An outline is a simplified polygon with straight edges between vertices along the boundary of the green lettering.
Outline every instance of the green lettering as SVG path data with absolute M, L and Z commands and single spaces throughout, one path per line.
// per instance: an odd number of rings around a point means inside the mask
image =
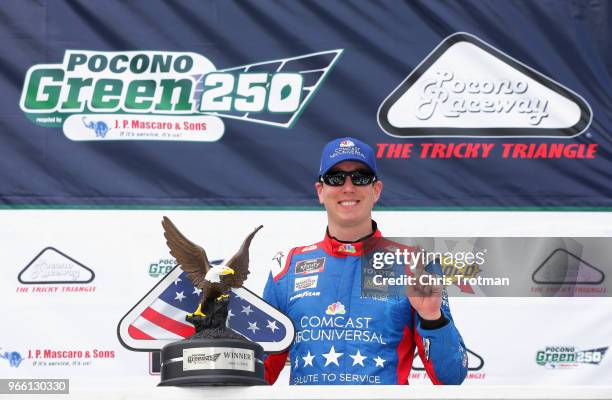
M 71 53 L 70 57 L 68 62 L 67 71 L 74 71 L 74 70 L 77 65 L 84 65 L 87 59 L 86 55 L 81 53 Z
M 108 63 L 108 60 L 106 56 L 100 54 L 96 54 L 90 58 L 88 64 L 88 68 L 93 72 L 100 72 L 107 68 Z
M 168 55 L 165 56 L 157 54 L 153 56 L 151 66 L 151 72 L 155 73 L 156 72 L 169 72 L 172 62 L 172 56 Z
M 54 82 L 61 82 L 64 77 L 64 71 L 60 69 L 39 69 L 31 72 L 27 86 L 26 94 L 24 103 L 24 107 L 28 110 L 53 110 L 57 105 L 61 91 L 61 84 L 41 83 L 43 79 L 48 78 Z
M 92 85 L 92 78 L 82 79 L 84 78 L 70 78 L 67 80 L 67 84 L 69 87 L 68 98 L 61 105 L 61 110 L 67 110 L 71 109 L 80 110 L 82 109 L 82 103 L 79 99 L 80 92 L 83 87 L 90 86 Z
M 125 104 L 125 109 L 142 110 L 146 110 L 150 108 L 152 104 L 152 100 L 141 100 L 145 98 L 154 98 L 156 87 L 156 82 L 153 80 L 133 80 L 129 85 L 126 93 Z
M 113 79 L 99 79 L 95 85 L 91 101 L 91 107 L 97 109 L 113 109 L 117 107 L 119 103 L 119 99 L 111 97 L 118 97 L 121 95 L 123 84 L 121 80 Z
M 125 71 L 126 71 L 127 67 L 125 65 L 120 67 L 118 65 L 119 61 L 126 62 L 128 61 L 128 57 L 125 55 L 121 54 L 112 58 L 109 67 L 111 72 L 116 73 L 121 73 Z
M 192 85 L 192 81 L 189 79 L 182 79 L 178 80 L 170 79 L 164 79 L 159 83 L 163 90 L 160 101 L 156 106 L 154 110 L 163 111 L 188 111 L 192 109 L 192 102 L 190 101 Z M 173 94 L 175 89 L 180 89 L 179 96 L 177 103 L 173 105 L 172 100 Z
M 146 55 L 142 54 L 138 54 L 131 59 L 130 64 L 130 71 L 136 74 L 145 73 L 149 65 L 149 59 Z
M 181 55 L 175 59 L 174 65 L 174 69 L 178 72 L 181 73 L 185 73 L 191 70 L 193 66 L 193 58 L 187 55 Z

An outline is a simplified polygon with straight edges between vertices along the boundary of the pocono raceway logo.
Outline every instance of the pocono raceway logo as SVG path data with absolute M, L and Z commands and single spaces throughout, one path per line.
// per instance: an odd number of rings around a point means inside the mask
M 55 128 L 62 127 L 65 136 L 74 141 L 131 140 L 218 141 L 224 133 L 223 117 L 283 128 L 291 128 L 304 110 L 338 60 L 343 50 L 338 49 L 293 57 L 267 61 L 219 70 L 204 56 L 190 52 L 144 51 L 105 52 L 86 50 L 66 50 L 62 64 L 40 64 L 32 66 L 27 72 L 20 100 L 20 108 L 32 122 L 40 126 Z
M 534 271 L 531 278 L 535 285 L 531 287 L 531 293 L 549 296 L 577 296 L 584 297 L 605 295 L 607 288 L 602 284 L 606 278 L 603 270 L 583 259 L 583 246 L 578 242 L 570 238 L 565 238 L 563 245 L 571 248 L 555 248 Z
M 536 363 L 541 366 L 551 369 L 569 369 L 578 367 L 589 364 L 595 366 L 599 366 L 609 347 L 608 346 L 594 349 L 584 350 L 579 350 L 574 346 L 548 346 L 536 352 Z
M 93 365 L 96 360 L 111 360 L 116 358 L 116 354 L 115 350 L 89 348 L 85 349 L 37 348 L 31 348 L 23 352 L 17 351 L 4 351 L 0 347 L 0 359 L 4 359 L 8 361 L 6 365 L 12 368 L 27 367 L 67 367 L 72 368 L 89 367 Z
M 96 286 L 91 284 L 95 277 L 94 271 L 88 267 L 54 247 L 46 247 L 37 254 L 21 271 L 18 275 L 18 281 L 24 286 L 18 286 L 16 290 L 19 293 L 26 293 L 33 294 L 44 293 L 48 294 L 59 293 L 92 293 L 96 291 Z
M 572 138 L 584 133 L 591 124 L 593 115 L 590 105 L 577 93 L 506 54 L 472 34 L 459 32 L 444 39 L 392 92 L 381 104 L 378 111 L 378 125 L 388 135 L 399 138 L 451 137 L 473 138 Z M 487 158 L 493 155 L 507 158 L 595 158 L 598 145 L 594 143 L 480 143 L 474 142 L 446 143 L 424 142 L 417 145 L 410 143 L 378 143 L 377 158 Z

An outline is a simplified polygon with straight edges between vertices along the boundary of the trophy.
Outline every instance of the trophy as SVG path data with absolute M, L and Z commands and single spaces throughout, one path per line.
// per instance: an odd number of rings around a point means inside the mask
M 197 310 L 186 316 L 186 320 L 194 326 L 195 332 L 191 337 L 165 345 L 161 351 L 161 381 L 158 386 L 253 385 L 264 385 L 263 347 L 226 327 L 229 301 L 229 293 L 232 288 L 241 288 L 249 273 L 249 248 L 254 235 L 264 226 L 260 226 L 247 236 L 239 250 L 225 265 L 211 265 L 203 248 L 189 241 L 174 225 L 168 218 L 164 217 L 162 223 L 165 238 L 171 254 L 176 260 L 181 269 L 185 271 L 197 290 L 201 290 L 201 297 Z

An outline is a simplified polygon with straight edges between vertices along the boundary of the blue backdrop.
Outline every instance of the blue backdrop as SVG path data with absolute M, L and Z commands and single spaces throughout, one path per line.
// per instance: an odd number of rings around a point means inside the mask
M 384 1 L 123 1 L 3 1 L 0 5 L 0 142 L 0 204 L 6 207 L 29 206 L 93 206 L 208 207 L 213 206 L 318 207 L 313 187 L 317 175 L 320 151 L 326 142 L 338 136 L 355 136 L 373 145 L 379 153 L 379 167 L 385 187 L 380 207 L 450 208 L 455 207 L 612 208 L 611 117 L 612 104 L 611 7 L 608 1 Z M 37 123 L 19 102 L 27 87 L 26 74 L 29 68 L 43 64 L 62 65 L 67 50 L 106 52 L 146 51 L 196 53 L 210 61 L 218 71 L 230 70 L 303 73 L 303 86 L 315 85 L 312 90 L 303 89 L 299 113 L 261 116 L 269 121 L 295 115 L 295 121 L 287 128 L 259 122 L 255 112 L 242 119 L 231 118 L 233 110 L 220 115 L 224 128 L 222 136 L 216 141 L 118 140 L 97 135 L 90 140 L 70 140 L 66 126 Z M 577 102 L 584 115 L 569 137 L 561 127 L 550 138 L 530 137 L 518 126 L 507 131 L 489 130 L 493 137 L 458 127 L 451 137 L 436 134 L 435 125 L 427 137 L 391 136 L 379 124 L 379 106 L 439 44 L 458 32 L 465 32 L 504 54 L 526 66 L 569 90 L 553 90 Z M 582 158 L 565 152 L 557 158 L 503 155 L 503 144 L 582 145 Z M 419 156 L 424 144 L 495 144 L 488 157 L 461 158 L 455 153 L 446 158 Z M 412 157 L 392 157 L 388 151 L 390 144 L 400 146 L 412 145 Z M 286 65 L 291 58 L 340 49 L 323 59 L 308 57 Z M 318 70 L 310 84 L 304 71 Z M 194 71 L 197 80 L 208 71 Z M 266 64 L 256 68 L 242 67 L 258 63 Z

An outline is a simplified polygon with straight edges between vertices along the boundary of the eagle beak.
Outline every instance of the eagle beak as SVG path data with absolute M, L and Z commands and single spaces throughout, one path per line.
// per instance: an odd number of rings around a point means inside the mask
M 221 275 L 231 275 L 235 274 L 235 272 L 232 268 L 226 267 L 225 266 L 220 274 Z

